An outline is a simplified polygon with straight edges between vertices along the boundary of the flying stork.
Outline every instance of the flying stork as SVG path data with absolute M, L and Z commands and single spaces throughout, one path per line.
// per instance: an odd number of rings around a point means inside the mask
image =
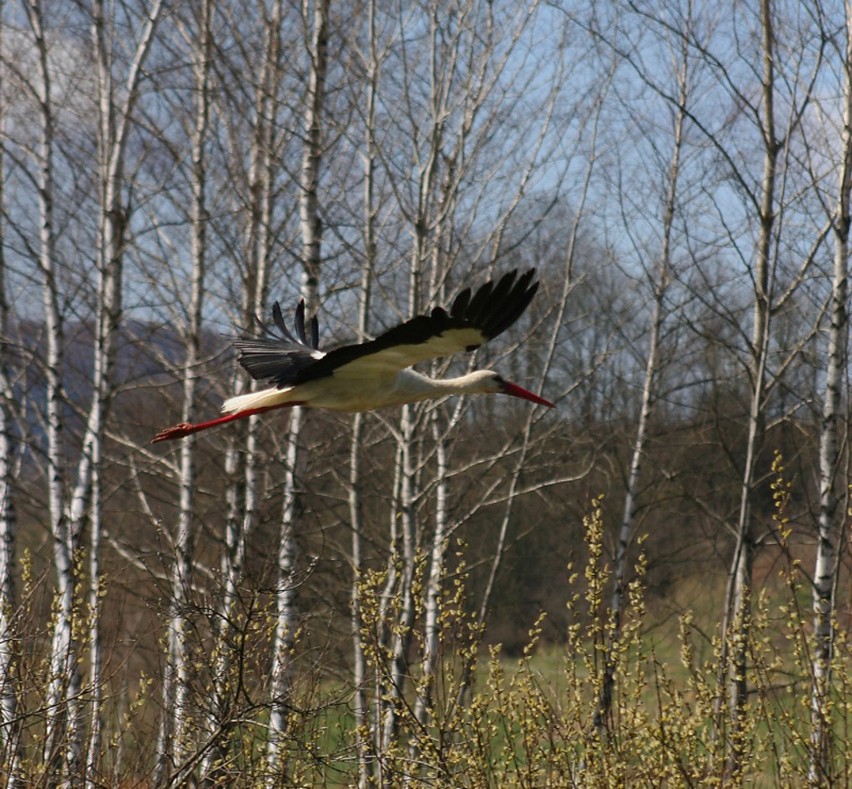
M 439 307 L 396 326 L 370 341 L 347 345 L 325 352 L 319 350 L 317 316 L 312 317 L 306 328 L 304 299 L 297 305 L 293 333 L 286 327 L 278 301 L 273 304 L 272 317 L 279 334 L 256 318 L 259 334 L 247 334 L 233 339 L 241 366 L 256 380 L 267 381 L 271 387 L 226 399 L 219 418 L 195 424 L 181 423 L 157 433 L 151 443 L 176 439 L 206 429 L 274 409 L 296 405 L 347 412 L 365 411 L 454 394 L 502 393 L 554 408 L 554 404 L 486 369 L 455 378 L 435 380 L 408 368 L 419 362 L 473 350 L 513 325 L 529 305 L 538 287 L 533 269 L 518 277 L 517 270 L 510 271 L 496 282 L 488 281 L 474 293 L 467 287 L 455 299 L 449 311 Z

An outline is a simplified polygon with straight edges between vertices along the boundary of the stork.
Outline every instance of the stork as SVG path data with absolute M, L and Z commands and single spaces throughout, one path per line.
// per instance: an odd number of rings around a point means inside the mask
M 489 370 L 480 370 L 455 378 L 436 380 L 409 368 L 417 363 L 466 351 L 470 352 L 509 328 L 527 308 L 538 288 L 534 268 L 519 277 L 516 269 L 496 281 L 488 281 L 474 293 L 467 287 L 455 298 L 449 312 L 440 307 L 404 322 L 370 341 L 342 346 L 327 352 L 319 351 L 318 319 L 314 315 L 306 328 L 304 299 L 296 307 L 293 333 L 286 327 L 278 301 L 273 304 L 272 317 L 279 334 L 256 318 L 258 333 L 248 333 L 233 339 L 241 365 L 254 380 L 267 381 L 271 387 L 230 398 L 222 406 L 223 416 L 197 424 L 181 423 L 157 433 L 151 443 L 181 438 L 199 431 L 278 408 L 300 406 L 347 412 L 365 411 L 450 395 L 488 393 L 509 395 L 552 408 L 554 404 Z

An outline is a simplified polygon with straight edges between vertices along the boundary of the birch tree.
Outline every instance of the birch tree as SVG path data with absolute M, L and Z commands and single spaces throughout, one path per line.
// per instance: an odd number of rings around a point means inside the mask
M 64 344 L 55 248 L 54 202 L 55 198 L 54 174 L 55 112 L 51 92 L 51 79 L 42 3 L 38 0 L 30 0 L 25 9 L 37 59 L 37 72 L 28 86 L 39 109 L 36 186 L 38 195 L 39 231 L 37 258 L 42 281 L 42 296 L 47 346 L 45 363 L 47 442 L 46 461 L 49 511 L 56 581 L 49 677 L 46 699 L 47 714 L 43 755 L 44 762 L 58 776 L 60 772 L 63 729 L 68 710 L 65 703 L 68 698 L 76 699 L 79 691 L 79 673 L 74 655 L 76 650 L 72 629 L 74 584 L 73 561 L 75 545 L 64 509 L 65 481 L 63 454 L 63 397 L 61 377 Z
M 238 322 L 242 326 L 248 326 L 265 311 L 269 284 L 273 236 L 274 196 L 280 163 L 277 159 L 281 151 L 280 84 L 284 81 L 282 29 L 286 26 L 282 3 L 276 2 L 263 20 L 261 57 L 256 67 L 260 77 L 253 85 L 250 132 L 251 140 L 246 195 L 241 198 L 248 208 L 243 241 L 245 264 Z M 237 590 L 242 574 L 246 542 L 255 523 L 260 494 L 257 488 L 257 461 L 260 422 L 251 417 L 244 433 L 229 441 L 226 453 L 226 471 L 231 482 L 227 491 L 228 509 L 225 531 L 225 551 L 222 558 L 221 571 L 224 586 L 219 618 L 222 627 L 217 634 L 216 654 L 225 662 L 216 669 L 216 676 L 226 683 L 227 656 L 220 651 L 226 650 L 232 611 L 237 599 Z M 235 363 L 232 379 L 233 391 L 240 392 L 246 383 L 245 376 Z M 234 138 L 231 143 L 238 152 L 242 127 L 238 126 L 230 132 Z M 287 41 L 295 45 L 298 35 Z
M 365 432 L 365 416 L 358 412 L 352 419 L 349 456 L 348 504 L 351 533 L 351 562 L 353 577 L 350 597 L 353 656 L 354 711 L 358 752 L 358 789 L 365 789 L 375 775 L 369 731 L 369 716 L 367 682 L 367 664 L 362 637 L 363 620 L 362 616 L 361 585 L 365 568 L 363 544 L 364 529 L 363 478 L 361 450 Z M 385 51 L 379 40 L 378 11 L 375 0 L 368 0 L 366 12 L 367 43 L 361 58 L 365 82 L 363 204 L 363 253 L 360 278 L 357 338 L 361 343 L 368 338 L 373 278 L 378 261 L 377 242 L 378 203 L 376 178 L 378 163 L 377 122 L 377 103 L 381 69 Z
M 765 425 L 764 403 L 769 346 L 771 309 L 771 271 L 773 230 L 776 214 L 776 183 L 779 149 L 775 117 L 774 85 L 775 75 L 771 7 L 768 0 L 762 0 L 760 5 L 763 82 L 761 129 L 764 145 L 763 177 L 759 192 L 757 215 L 759 231 L 754 262 L 754 294 L 749 372 L 751 391 L 747 440 L 743 470 L 739 513 L 736 528 L 737 539 L 730 576 L 731 584 L 726 607 L 726 619 L 731 625 L 732 652 L 730 702 L 734 746 L 731 755 L 731 768 L 739 769 L 742 751 L 738 740 L 747 691 L 747 646 L 750 624 L 754 546 L 754 531 L 751 512 L 751 497 L 755 478 L 757 456 L 761 447 Z
M 94 363 L 92 387 L 93 391 L 69 513 L 72 540 L 80 540 L 87 508 L 89 512 L 89 602 L 90 612 L 89 653 L 91 700 L 87 771 L 91 775 L 97 771 L 100 752 L 101 726 L 102 661 L 99 630 L 101 590 L 100 549 L 101 528 L 101 468 L 106 421 L 113 393 L 116 337 L 121 321 L 123 285 L 123 260 L 130 209 L 123 191 L 126 180 L 125 166 L 126 152 L 142 78 L 162 8 L 162 0 L 153 0 L 120 90 L 116 90 L 112 50 L 113 44 L 109 16 L 103 2 L 95 0 L 92 10 L 93 40 L 97 72 L 99 208 L 96 267 L 98 274 Z
M 642 466 L 645 458 L 650 419 L 658 395 L 664 325 L 670 314 L 667 299 L 672 273 L 672 250 L 687 108 L 690 98 L 689 45 L 692 10 L 690 2 L 687 7 L 682 30 L 674 34 L 679 38 L 676 83 L 676 98 L 673 110 L 672 147 L 662 208 L 660 247 L 655 271 L 647 275 L 653 292 L 647 354 L 641 390 L 639 412 L 624 496 L 623 511 L 615 551 L 612 594 L 610 604 L 612 628 L 604 657 L 604 674 L 596 720 L 598 728 L 605 728 L 611 711 L 615 666 L 615 648 L 620 637 L 629 572 L 628 551 L 633 540 Z
M 399 736 L 399 718 L 408 677 L 408 652 L 416 610 L 414 591 L 416 553 L 421 545 L 422 534 L 416 520 L 417 475 L 418 466 L 416 433 L 424 415 L 424 407 L 405 403 L 402 408 L 395 436 L 397 441 L 394 498 L 391 502 L 392 542 L 388 559 L 387 580 L 382 598 L 386 605 L 392 601 L 396 609 L 393 624 L 388 623 L 387 675 L 379 679 L 383 686 L 376 724 L 381 735 L 377 738 L 379 755 L 388 753 Z M 436 208 L 442 198 L 451 200 L 451 194 L 438 194 L 449 104 L 455 97 L 451 92 L 454 75 L 453 59 L 460 54 L 456 47 L 465 24 L 460 21 L 458 28 L 444 29 L 435 8 L 427 9 L 430 74 L 429 92 L 423 97 L 425 108 L 421 139 L 420 119 L 411 118 L 411 204 L 399 206 L 410 222 L 413 241 L 409 255 L 407 293 L 408 315 L 419 315 L 424 307 L 422 300 L 433 234 L 440 231 Z M 393 773 L 379 775 L 382 785 L 393 779 Z M 461 12 L 470 15 L 474 9 L 468 4 Z M 384 607 L 383 620 L 391 609 Z M 414 74 L 407 74 L 408 79 L 413 81 Z M 447 181 L 451 193 L 454 187 Z M 437 550 L 443 552 L 443 544 Z
M 90 84 L 102 89 L 97 100 L 84 92 L 79 79 L 82 51 L 73 37 L 59 38 L 49 27 L 42 2 L 24 3 L 34 67 L 31 73 L 16 71 L 37 110 L 40 142 L 34 156 L 38 172 L 32 180 L 37 194 L 40 222 L 37 250 L 32 249 L 42 276 L 47 351 L 45 363 L 46 391 L 46 463 L 56 589 L 46 707 L 44 752 L 49 774 L 57 780 L 83 781 L 87 767 L 96 769 L 95 761 L 84 761 L 84 722 L 81 698 L 82 680 L 79 663 L 81 635 L 75 588 L 79 580 L 84 522 L 92 526 L 90 546 L 91 611 L 89 640 L 92 693 L 90 757 L 96 761 L 99 751 L 100 659 L 97 608 L 99 604 L 100 470 L 106 413 L 112 395 L 112 359 L 121 306 L 121 258 L 126 216 L 120 193 L 124 154 L 141 73 L 151 44 L 158 10 L 156 4 L 130 61 L 120 104 L 114 100 L 107 43 L 110 34 L 102 28 L 104 11 L 98 4 L 86 20 L 91 22 L 95 41 L 94 76 Z M 83 411 L 84 428 L 73 487 L 66 477 L 66 454 L 75 446 L 63 426 L 63 409 L 71 403 L 63 391 L 64 345 L 64 310 L 72 298 L 61 290 L 70 273 L 57 256 L 55 161 L 60 152 L 64 174 L 72 165 L 67 146 L 58 146 L 57 135 L 67 136 L 68 107 L 56 104 L 55 91 L 79 109 L 100 109 L 99 125 L 91 127 L 100 156 L 99 191 L 96 197 L 95 262 L 94 338 L 91 403 Z M 79 262 L 72 275 L 83 280 L 89 273 Z M 33 149 L 23 141 L 24 152 Z
M 295 632 L 296 527 L 299 520 L 299 450 L 303 421 L 303 410 L 296 406 L 291 412 L 288 436 L 284 455 L 285 473 L 277 562 L 276 622 L 273 639 L 270 690 L 271 705 L 267 754 L 270 787 L 285 768 L 282 738 L 286 723 L 292 654 Z M 326 96 L 329 32 L 329 0 L 315 0 L 309 20 L 310 4 L 304 4 L 302 11 L 307 34 L 309 67 L 303 128 L 304 142 L 299 180 L 299 205 L 303 263 L 302 294 L 310 314 L 316 312 L 318 305 L 319 277 L 322 259 L 322 224 L 319 189 L 320 171 L 323 155 L 323 106 Z
M 833 243 L 833 262 L 831 296 L 828 313 L 827 352 L 819 447 L 819 492 L 818 539 L 813 578 L 813 598 L 814 620 L 811 699 L 811 745 L 809 780 L 815 786 L 831 781 L 832 717 L 829 697 L 835 641 L 836 593 L 845 496 L 841 481 L 844 477 L 841 447 L 845 442 L 842 402 L 848 361 L 848 270 L 850 215 L 850 195 L 852 191 L 852 6 L 847 2 L 845 6 L 845 35 L 842 61 L 842 126 L 836 200 L 831 221 L 831 235 Z
M 16 672 L 15 633 L 16 583 L 16 542 L 18 522 L 15 501 L 15 477 L 18 472 L 16 460 L 18 454 L 12 405 L 15 400 L 12 383 L 14 375 L 10 357 L 12 342 L 10 317 L 11 309 L 7 281 L 8 277 L 5 250 L 5 218 L 7 209 L 5 195 L 6 163 L 5 144 L 7 112 L 0 108 L 0 764 L 6 775 L 9 789 L 20 786 L 19 760 L 21 727 L 17 720 L 19 687 Z M 5 3 L 0 2 L 0 96 L 5 95 L 6 87 L 4 60 L 5 46 L 2 21 L 5 17 Z
M 761 0 L 759 9 L 760 57 L 762 68 L 762 86 L 758 120 L 762 144 L 763 166 L 761 181 L 753 194 L 754 212 L 758 230 L 751 270 L 753 286 L 753 300 L 748 364 L 749 400 L 745 454 L 742 468 L 739 509 L 735 527 L 736 538 L 724 611 L 725 647 L 730 650 L 729 679 L 730 739 L 728 769 L 731 774 L 739 774 L 746 746 L 743 736 L 744 709 L 748 692 L 748 642 L 751 632 L 752 580 L 756 533 L 752 510 L 752 499 L 757 477 L 757 461 L 764 439 L 766 424 L 765 408 L 770 362 L 771 321 L 775 307 L 775 249 L 779 194 L 778 175 L 779 159 L 785 145 L 776 123 L 776 41 L 773 29 L 774 20 L 771 0 Z
M 286 104 L 283 85 L 291 76 L 285 55 L 289 51 L 296 51 L 303 44 L 299 31 L 290 29 L 291 18 L 282 3 L 276 1 L 263 19 L 261 57 L 258 67 L 259 77 L 254 87 L 247 203 L 249 208 L 244 237 L 246 266 L 241 301 L 241 324 L 247 327 L 267 311 L 270 279 L 275 270 L 274 248 L 281 227 L 290 217 L 290 209 L 281 207 L 288 202 L 279 193 L 279 176 L 291 163 L 287 141 L 293 109 Z M 226 465 L 229 476 L 234 481 L 229 488 L 224 551 L 220 568 L 223 590 L 217 617 L 214 676 L 215 722 L 226 733 L 228 722 L 225 718 L 234 702 L 233 636 L 237 623 L 235 615 L 246 557 L 247 542 L 256 526 L 263 501 L 261 479 L 264 472 L 259 466 L 262 455 L 262 421 L 251 417 L 243 434 L 228 443 Z M 235 365 L 234 381 L 237 392 L 245 385 L 245 376 Z M 225 759 L 227 741 L 222 736 L 214 753 L 221 760 Z M 206 775 L 209 771 L 209 757 L 201 771 Z
M 213 0 L 202 0 L 196 12 L 195 29 L 184 33 L 191 41 L 194 109 L 189 143 L 191 152 L 189 225 L 190 239 L 190 295 L 185 324 L 181 328 L 184 357 L 181 369 L 182 404 L 181 417 L 183 422 L 192 422 L 197 408 L 197 371 L 202 358 L 202 323 L 208 256 L 208 160 L 207 149 L 210 118 L 210 78 L 213 44 L 212 32 Z M 188 680 L 187 621 L 192 576 L 195 491 L 197 482 L 195 438 L 190 436 L 182 440 L 179 452 L 178 479 L 179 501 L 170 586 L 170 604 L 167 629 L 167 653 L 163 679 L 163 709 L 158 740 L 155 785 L 164 785 L 171 765 L 182 766 L 188 747 L 189 684 Z

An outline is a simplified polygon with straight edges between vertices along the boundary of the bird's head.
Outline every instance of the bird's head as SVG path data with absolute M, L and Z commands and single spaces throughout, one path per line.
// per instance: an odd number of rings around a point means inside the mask
M 552 408 L 556 406 L 553 403 L 533 393 L 514 383 L 507 381 L 496 372 L 489 370 L 479 371 L 480 383 L 482 387 L 481 391 L 488 393 L 493 393 L 504 394 L 523 399 Z

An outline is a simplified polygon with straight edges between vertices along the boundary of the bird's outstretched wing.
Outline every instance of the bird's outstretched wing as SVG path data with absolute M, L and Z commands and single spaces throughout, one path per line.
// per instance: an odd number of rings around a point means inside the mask
M 280 305 L 277 301 L 273 304 L 272 315 L 278 334 L 255 316 L 255 321 L 259 334 L 245 334 L 232 340 L 233 344 L 240 351 L 238 362 L 255 380 L 267 380 L 280 386 L 291 385 L 299 381 L 302 373 L 326 355 L 319 351 L 318 322 L 316 315 L 309 322 L 310 336 L 306 330 L 305 319 L 305 303 L 303 298 L 296 308 L 293 333 L 288 329 L 282 315 Z
M 429 314 L 415 317 L 364 343 L 343 346 L 324 354 L 318 350 L 316 318 L 312 319 L 312 337 L 309 343 L 304 330 L 304 302 L 300 303 L 296 313 L 296 338 L 285 327 L 278 302 L 273 307 L 273 318 L 281 334 L 280 338 L 258 321 L 262 336 L 240 338 L 234 341 L 240 352 L 239 362 L 254 378 L 267 380 L 280 387 L 296 385 L 335 374 L 355 378 L 365 374 L 376 377 L 392 376 L 401 370 L 419 362 L 464 351 L 472 351 L 510 327 L 527 308 L 538 288 L 538 282 L 532 282 L 536 271 L 532 269 L 519 277 L 517 270 L 510 271 L 497 281 L 486 282 L 474 294 L 469 287 L 457 295 L 449 311 L 437 306 Z
M 517 270 L 510 271 L 497 281 L 486 282 L 474 294 L 469 287 L 459 293 L 448 312 L 440 307 L 434 308 L 430 314 L 415 317 L 389 330 L 371 341 L 330 351 L 317 367 L 339 368 L 339 374 L 356 377 L 364 370 L 376 375 L 394 375 L 402 369 L 423 361 L 451 355 L 461 351 L 472 351 L 510 327 L 523 313 L 537 291 L 538 282 L 532 282 L 535 272 L 534 268 L 519 278 Z

